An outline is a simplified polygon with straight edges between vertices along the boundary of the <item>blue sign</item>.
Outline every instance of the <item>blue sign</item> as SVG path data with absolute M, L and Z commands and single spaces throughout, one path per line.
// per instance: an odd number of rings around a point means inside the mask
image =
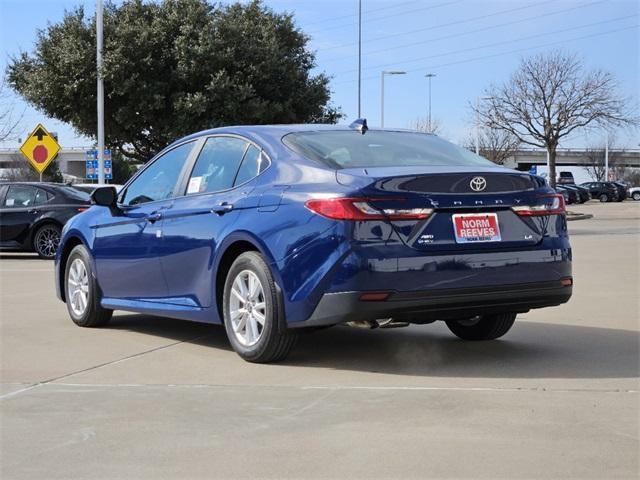
M 537 175 L 537 167 L 538 166 L 534 165 L 529 169 L 529 174 L 533 175 Z
M 99 165 L 97 151 L 96 149 L 86 151 L 86 179 L 96 180 L 99 179 Z M 104 176 L 105 180 L 112 180 L 113 176 L 111 150 L 109 149 L 104 149 Z

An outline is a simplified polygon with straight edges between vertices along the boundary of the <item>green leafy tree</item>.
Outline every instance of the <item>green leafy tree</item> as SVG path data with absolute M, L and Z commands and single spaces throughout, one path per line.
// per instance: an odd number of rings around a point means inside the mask
M 113 152 L 112 163 L 112 168 L 113 178 L 112 183 L 119 184 L 123 184 L 135 173 L 136 169 L 128 159 L 124 158 L 120 152 Z
M 247 4 L 213 5 L 205 0 L 164 0 L 160 2 L 127 0 L 117 5 L 112 3 L 105 5 L 104 26 L 103 74 L 105 89 L 105 119 L 106 143 L 131 158 L 144 161 L 176 138 L 203 129 L 233 124 L 251 124 L 313 122 L 335 123 L 342 114 L 329 103 L 328 77 L 323 74 L 312 75 L 316 57 L 307 49 L 308 37 L 296 27 L 292 15 L 275 13 L 257 0 Z M 95 20 L 87 17 L 82 7 L 66 13 L 63 20 L 39 32 L 33 53 L 23 53 L 11 59 L 6 71 L 10 85 L 30 103 L 45 114 L 71 124 L 81 135 L 96 136 L 96 75 Z

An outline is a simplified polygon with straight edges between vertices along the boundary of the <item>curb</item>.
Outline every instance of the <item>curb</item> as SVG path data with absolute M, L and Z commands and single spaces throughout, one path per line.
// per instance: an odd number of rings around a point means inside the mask
M 567 212 L 567 218 L 566 216 L 567 221 L 583 220 L 593 218 L 593 214 L 578 214 L 570 212 Z

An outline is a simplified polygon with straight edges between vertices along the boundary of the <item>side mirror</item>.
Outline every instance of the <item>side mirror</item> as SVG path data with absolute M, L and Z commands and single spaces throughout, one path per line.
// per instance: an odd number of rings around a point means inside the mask
M 115 187 L 100 187 L 96 189 L 92 192 L 91 197 L 92 204 L 102 206 L 109 207 L 113 213 L 119 212 L 119 208 L 117 206 L 117 193 Z

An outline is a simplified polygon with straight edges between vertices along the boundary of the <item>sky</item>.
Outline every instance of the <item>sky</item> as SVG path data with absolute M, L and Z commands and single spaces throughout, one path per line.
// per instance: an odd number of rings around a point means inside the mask
M 470 106 L 488 85 L 501 83 L 509 78 L 523 56 L 556 49 L 578 54 L 587 69 L 603 69 L 613 73 L 619 83 L 619 93 L 628 99 L 638 111 L 640 92 L 640 40 L 639 27 L 640 1 L 634 0 L 362 0 L 362 114 L 372 126 L 380 125 L 381 99 L 380 75 L 382 70 L 401 70 L 407 74 L 385 77 L 385 127 L 409 128 L 417 118 L 426 118 L 428 109 L 428 81 L 424 74 L 432 72 L 432 117 L 442 125 L 441 136 L 460 144 L 468 138 L 474 126 Z M 348 123 L 357 118 L 357 74 L 358 0 L 264 0 L 275 11 L 292 13 L 298 26 L 310 36 L 309 49 L 316 51 L 317 73 L 323 72 L 331 77 L 332 102 L 346 114 L 341 122 Z M 65 11 L 82 4 L 91 15 L 95 8 L 95 0 L 0 0 L 0 69 L 4 70 L 12 55 L 32 50 L 38 30 L 61 20 Z M 13 101 L 14 110 L 25 113 L 21 124 L 26 134 L 40 121 L 51 131 L 57 132 L 62 147 L 93 145 L 93 139 L 78 137 L 70 126 L 49 118 L 25 104 L 18 96 Z M 572 135 L 561 146 L 572 148 L 595 146 L 605 135 L 597 131 Z M 617 147 L 634 148 L 640 147 L 640 131 L 620 130 L 615 133 Z M 16 140 L 0 144 L 4 148 L 17 146 Z

